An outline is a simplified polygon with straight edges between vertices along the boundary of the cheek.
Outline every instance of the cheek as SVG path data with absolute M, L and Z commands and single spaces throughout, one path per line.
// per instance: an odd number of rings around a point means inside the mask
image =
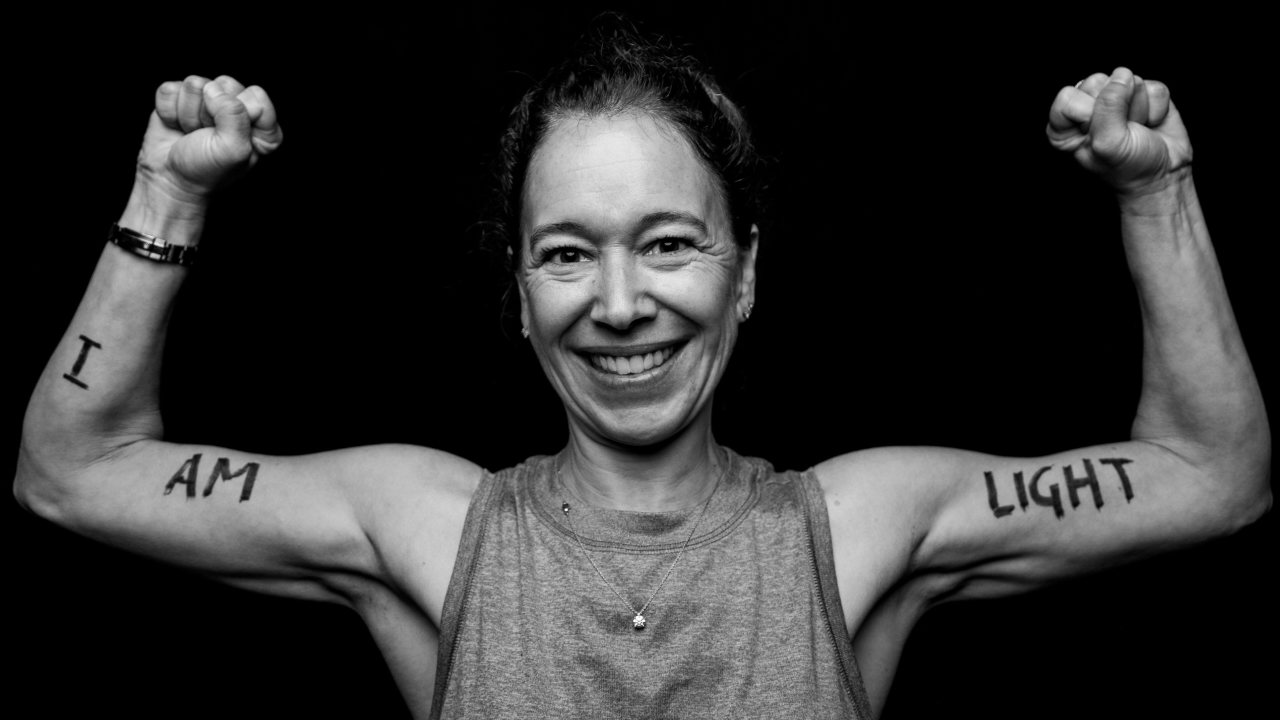
M 702 267 L 691 268 L 686 272 L 662 276 L 654 283 L 654 294 L 666 304 L 682 314 L 703 324 L 717 324 L 727 313 L 733 303 L 734 290 L 731 273 L 716 264 Z
M 531 324 L 545 332 L 562 329 L 573 322 L 589 304 L 591 300 L 589 287 L 590 283 L 584 279 L 573 281 L 566 281 L 544 276 L 535 276 L 529 280 L 525 287 Z

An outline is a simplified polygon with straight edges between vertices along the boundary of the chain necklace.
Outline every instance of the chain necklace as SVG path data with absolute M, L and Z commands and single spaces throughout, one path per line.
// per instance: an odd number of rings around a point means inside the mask
M 704 503 L 701 511 L 680 551 L 657 587 L 642 607 L 638 610 L 606 579 L 585 547 L 573 524 L 569 502 L 563 502 L 562 510 L 568 520 L 572 532 L 583 553 L 587 558 L 595 571 L 602 581 L 628 609 L 633 615 L 632 621 L 634 629 L 638 631 L 645 629 L 647 622 L 644 612 L 663 587 L 683 555 L 702 520 L 729 463 L 725 462 L 711 494 Z M 563 490 L 567 491 L 560 468 L 557 466 L 557 477 Z

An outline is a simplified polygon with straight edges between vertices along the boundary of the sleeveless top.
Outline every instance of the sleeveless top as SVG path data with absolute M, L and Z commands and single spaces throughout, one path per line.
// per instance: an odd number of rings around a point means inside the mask
M 871 718 L 870 708 L 844 624 L 833 562 L 825 501 L 813 471 L 777 473 L 765 460 L 741 457 L 726 448 L 727 467 L 683 556 L 645 612 L 647 627 L 636 631 L 632 614 L 603 582 L 575 539 L 561 506 L 570 501 L 574 528 L 604 577 L 638 610 L 650 597 L 688 538 L 703 506 L 675 512 L 629 512 L 590 507 L 569 497 L 557 477 L 554 457 L 540 456 L 498 473 L 485 472 L 470 505 L 443 609 L 432 718 L 682 718 Z

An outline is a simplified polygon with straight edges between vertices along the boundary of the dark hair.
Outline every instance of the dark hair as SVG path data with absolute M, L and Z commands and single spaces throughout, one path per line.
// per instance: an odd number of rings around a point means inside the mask
M 693 57 L 679 50 L 664 38 L 645 38 L 623 17 L 607 13 L 597 18 L 592 29 L 580 40 L 573 57 L 554 68 L 525 94 L 512 111 L 496 160 L 494 196 L 482 244 L 504 261 L 504 268 L 508 273 L 517 269 L 521 250 L 519 226 L 526 172 L 533 153 L 556 122 L 567 117 L 612 115 L 634 109 L 669 123 L 689 142 L 714 178 L 728 209 L 734 238 L 740 247 L 748 246 L 752 222 L 761 222 L 764 160 L 754 148 L 742 111 L 725 95 L 709 72 Z

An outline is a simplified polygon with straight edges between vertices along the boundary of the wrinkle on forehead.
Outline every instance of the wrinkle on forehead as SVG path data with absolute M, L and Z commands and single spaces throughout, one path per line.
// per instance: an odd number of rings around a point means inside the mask
M 569 194 L 614 194 L 604 204 L 624 214 L 635 210 L 641 194 L 660 195 L 674 185 L 684 186 L 685 192 L 678 198 L 668 196 L 665 200 L 682 200 L 677 209 L 697 211 L 716 232 L 712 233 L 733 241 L 727 209 L 727 196 L 719 178 L 680 130 L 670 123 L 649 113 L 631 110 L 607 114 L 589 115 L 578 113 L 556 119 L 532 155 L 522 192 L 521 215 L 522 245 L 527 245 L 530 227 L 551 218 L 531 218 L 532 201 L 540 200 L 562 205 L 573 197 L 557 197 L 556 186 L 574 182 L 573 174 L 590 173 L 594 182 Z M 607 168 L 639 162 L 636 172 L 629 174 L 625 168 L 619 168 L 617 173 L 601 172 Z M 647 142 L 634 143 L 627 135 L 637 131 Z M 692 207 L 688 195 L 699 195 L 698 207 Z M 617 153 L 617 158 L 604 158 L 601 153 Z M 666 181 L 655 184 L 656 176 L 664 176 Z M 687 174 L 695 167 L 696 180 Z

